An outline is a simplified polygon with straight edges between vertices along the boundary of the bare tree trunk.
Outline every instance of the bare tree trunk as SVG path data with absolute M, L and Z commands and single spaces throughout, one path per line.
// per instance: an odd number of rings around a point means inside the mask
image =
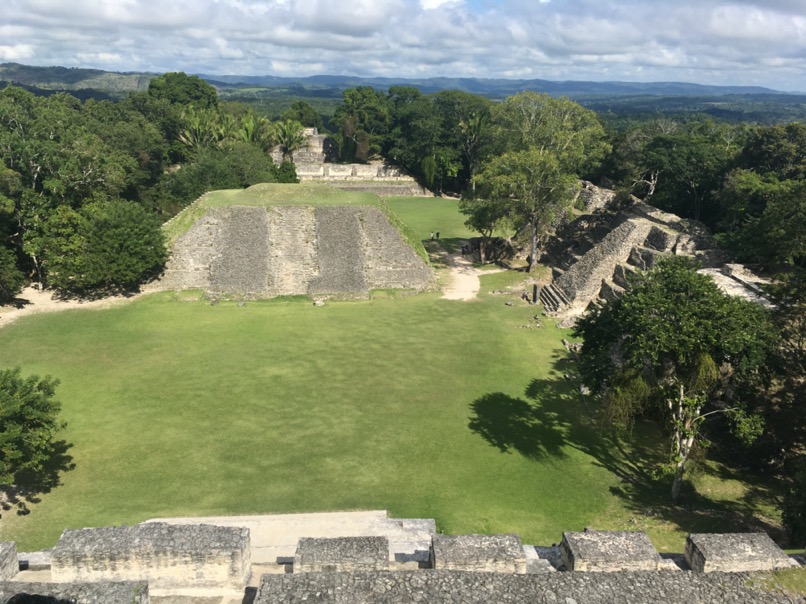
M 537 264 L 536 260 L 537 244 L 537 225 L 533 223 L 531 226 L 531 231 L 530 260 L 528 268 L 528 272 L 531 273 L 535 271 Z

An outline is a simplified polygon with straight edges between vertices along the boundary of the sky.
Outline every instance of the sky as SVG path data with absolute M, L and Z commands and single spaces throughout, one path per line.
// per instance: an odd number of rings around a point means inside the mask
M 4 0 L 0 15 L 0 62 L 94 68 L 113 71 L 184 72 L 191 74 L 304 76 L 321 74 L 399 77 L 459 77 L 650 82 L 673 81 L 723 85 L 757 85 L 780 90 L 806 92 L 806 0 L 68 0 Z

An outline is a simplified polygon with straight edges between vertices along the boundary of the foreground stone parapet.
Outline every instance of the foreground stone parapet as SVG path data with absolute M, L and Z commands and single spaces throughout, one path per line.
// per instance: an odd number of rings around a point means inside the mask
M 386 570 L 389 566 L 389 543 L 387 537 L 341 537 L 339 538 L 301 538 L 298 543 L 294 561 L 293 569 L 295 573 L 326 572 L 350 572 L 362 570 Z
M 19 571 L 19 565 L 16 546 L 16 542 L 0 542 L 0 580 L 6 580 L 15 576 Z
M 254 604 L 291 604 L 316 602 L 320 604 L 399 604 L 404 602 L 482 604 L 507 602 L 537 604 L 605 604 L 618 603 L 641 604 L 675 604 L 740 602 L 744 604 L 791 604 L 799 600 L 791 599 L 784 594 L 761 591 L 750 587 L 749 577 L 743 574 L 657 573 L 635 572 L 607 573 L 547 573 L 526 575 L 438 570 L 422 571 L 287 574 L 283 575 L 263 575 Z
M 165 589 L 180 587 L 229 588 L 240 590 L 245 589 L 250 573 L 250 534 L 248 528 L 205 525 L 173 525 L 162 523 L 145 523 L 141 525 L 65 530 L 53 550 L 51 570 L 54 581 L 61 582 L 145 580 L 154 588 Z
M 149 604 L 150 600 L 148 582 L 112 582 L 68 583 L 0 582 L 0 602 L 45 602 L 44 598 L 50 598 L 51 604 Z
M 568 571 L 655 571 L 660 569 L 661 558 L 644 532 L 586 530 L 582 532 L 564 532 L 560 549 L 563 563 Z
M 526 572 L 526 559 L 521 541 L 517 535 L 510 534 L 496 535 L 436 535 L 432 536 L 431 559 L 435 570 L 457 570 L 522 574 Z
M 685 560 L 691 570 L 699 572 L 711 572 L 715 571 L 734 572 L 761 571 L 789 567 L 795 564 L 772 540 L 766 533 L 737 533 L 735 534 L 692 534 L 687 537 L 685 549 Z

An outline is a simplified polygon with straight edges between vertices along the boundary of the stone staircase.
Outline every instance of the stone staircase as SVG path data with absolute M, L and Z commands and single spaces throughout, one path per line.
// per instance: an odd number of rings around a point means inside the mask
M 550 283 L 547 285 L 543 286 L 540 290 L 539 298 L 545 310 L 550 313 L 557 313 L 570 304 L 569 300 L 562 290 L 554 283 Z

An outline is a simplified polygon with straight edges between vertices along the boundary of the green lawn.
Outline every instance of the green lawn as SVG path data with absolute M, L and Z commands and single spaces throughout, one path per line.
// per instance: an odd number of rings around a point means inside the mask
M 316 308 L 305 298 L 211 305 L 195 293 L 154 294 L 108 310 L 79 310 L 30 316 L 0 329 L 0 367 L 20 365 L 25 373 L 51 374 L 61 380 L 58 394 L 68 426 L 63 435 L 72 469 L 24 515 L 4 512 L 0 538 L 16 540 L 21 551 L 52 546 L 64 528 L 129 523 L 162 516 L 384 509 L 401 517 L 433 517 L 444 532 L 518 532 L 526 543 L 558 543 L 562 531 L 585 528 L 646 530 L 660 549 L 682 551 L 686 532 L 774 528 L 774 489 L 757 481 L 751 485 L 727 468 L 707 463 L 696 476 L 682 506 L 666 505 L 668 486 L 647 481 L 649 463 L 665 449 L 665 442 L 649 423 L 636 426 L 634 446 L 621 443 L 599 422 L 596 401 L 580 396 L 561 343 L 568 334 L 544 319 L 542 328 L 534 328 L 537 309 L 488 292 L 518 281 L 518 272 L 482 276 L 482 296 L 474 302 L 445 301 L 436 292 L 409 296 L 384 291 L 370 300 L 329 302 Z M 448 240 L 467 236 L 454 201 L 438 199 L 392 199 L 387 202 L 421 238 L 437 228 Z

